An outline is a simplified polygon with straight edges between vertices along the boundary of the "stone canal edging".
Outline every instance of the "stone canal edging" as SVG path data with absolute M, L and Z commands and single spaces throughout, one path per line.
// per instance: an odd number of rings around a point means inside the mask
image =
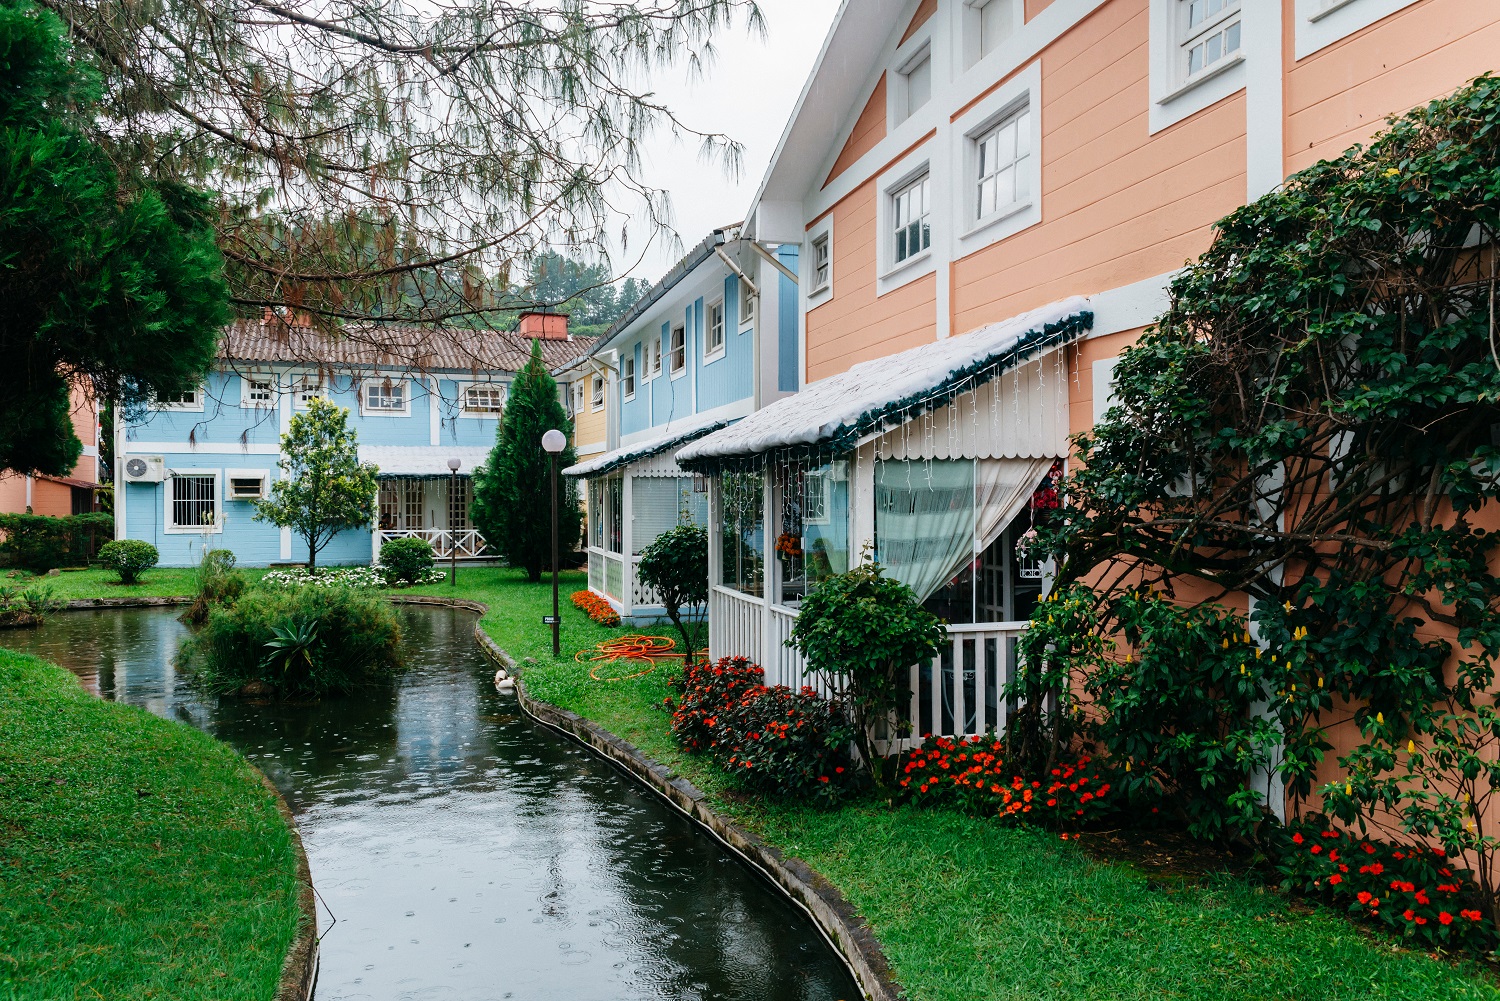
M 298 827 L 289 805 L 276 787 L 260 769 L 246 761 L 262 784 L 272 794 L 277 809 L 290 832 L 296 865 L 297 903 L 302 919 L 284 957 L 274 1001 L 311 1001 L 316 986 L 319 964 L 316 900 L 308 862 Z M 177 606 L 190 604 L 192 599 L 185 597 L 124 597 L 72 600 L 67 603 L 66 611 Z
M 515 690 L 520 708 L 536 721 L 582 743 L 642 783 L 709 832 L 767 878 L 809 915 L 843 959 L 868 1001 L 899 1001 L 903 996 L 883 951 L 868 925 L 837 888 L 799 859 L 791 858 L 713 810 L 701 790 L 596 723 L 527 695 L 523 678 L 517 677 Z M 476 620 L 474 632 L 476 641 L 494 663 L 517 675 L 516 661 L 484 632 Z M 394 596 L 392 600 L 401 603 L 447 605 L 487 613 L 485 604 L 463 599 L 432 598 L 424 596 Z

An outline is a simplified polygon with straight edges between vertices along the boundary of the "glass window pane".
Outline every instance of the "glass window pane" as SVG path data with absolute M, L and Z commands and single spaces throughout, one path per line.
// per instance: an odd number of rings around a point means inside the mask
M 757 596 L 762 595 L 765 552 L 763 501 L 761 473 L 726 473 L 720 478 L 721 510 L 720 528 L 722 561 L 721 584 Z

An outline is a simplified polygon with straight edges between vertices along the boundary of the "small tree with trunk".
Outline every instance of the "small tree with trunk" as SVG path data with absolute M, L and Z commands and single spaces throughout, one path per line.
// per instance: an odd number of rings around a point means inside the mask
M 375 465 L 359 463 L 356 434 L 348 425 L 348 411 L 323 398 L 313 397 L 306 412 L 292 416 L 288 432 L 282 436 L 280 468 L 283 477 L 272 485 L 270 498 L 257 502 L 255 519 L 292 529 L 308 544 L 308 567 L 316 567 L 317 554 L 341 531 L 368 527 L 373 519 L 377 486 Z
M 685 663 L 692 662 L 694 649 L 682 612 L 686 608 L 705 607 L 708 599 L 708 534 L 704 527 L 694 524 L 683 524 L 661 534 L 643 550 L 637 570 L 639 579 L 657 592 L 670 619 L 682 637 Z
M 474 497 L 471 508 L 472 522 L 485 539 L 511 566 L 525 569 L 530 581 L 539 582 L 543 569 L 551 565 L 551 516 L 552 502 L 549 457 L 540 444 L 545 431 L 556 429 L 570 434 L 572 426 L 559 399 L 557 386 L 543 362 L 539 342 L 533 342 L 531 357 L 512 383 L 493 449 L 484 465 L 474 470 Z M 559 484 L 557 511 L 559 540 L 569 547 L 580 535 L 582 517 L 575 484 L 567 479 Z M 559 470 L 577 461 L 571 444 L 556 457 Z

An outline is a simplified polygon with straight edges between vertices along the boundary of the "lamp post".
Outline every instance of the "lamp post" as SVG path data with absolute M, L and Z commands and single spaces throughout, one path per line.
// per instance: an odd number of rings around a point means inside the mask
M 566 436 L 559 430 L 553 429 L 545 432 L 541 440 L 542 447 L 549 455 L 551 492 L 551 541 L 553 610 L 550 618 L 553 640 L 552 645 L 554 658 L 560 657 L 560 621 L 558 577 L 559 561 L 557 477 L 557 458 L 567 445 Z
M 461 464 L 460 458 L 452 457 L 447 460 L 447 466 L 450 471 L 449 519 L 450 523 L 448 527 L 450 554 L 450 587 L 456 588 L 456 567 L 457 549 L 455 529 L 453 522 L 453 517 L 457 492 L 457 474 Z

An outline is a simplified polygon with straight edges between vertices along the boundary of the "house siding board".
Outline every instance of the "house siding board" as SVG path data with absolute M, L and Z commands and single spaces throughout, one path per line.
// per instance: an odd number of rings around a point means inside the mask
M 936 14 L 938 5 L 936 0 L 921 0 L 901 39 L 902 44 L 909 39 Z
M 1285 85 L 1287 170 L 1295 171 L 1339 154 L 1356 143 L 1364 142 L 1383 127 L 1386 114 L 1398 113 L 1450 93 L 1474 77 L 1495 68 L 1494 52 L 1500 47 L 1500 17 L 1491 5 L 1464 0 L 1428 0 L 1405 8 L 1293 64 L 1286 73 Z
M 877 145 L 887 135 L 887 74 L 882 73 L 853 127 L 847 140 L 824 183 L 825 187 Z

